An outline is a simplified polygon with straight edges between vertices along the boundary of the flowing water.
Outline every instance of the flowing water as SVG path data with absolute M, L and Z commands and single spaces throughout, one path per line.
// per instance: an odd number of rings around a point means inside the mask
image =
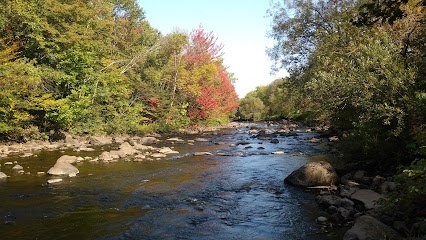
M 316 195 L 300 188 L 284 185 L 283 180 L 291 172 L 309 161 L 309 157 L 324 153 L 319 146 L 308 142 L 316 133 L 298 132 L 296 136 L 278 136 L 280 143 L 273 143 L 252 138 L 244 132 L 247 128 L 222 130 L 213 134 L 178 136 L 186 140 L 201 137 L 206 138 L 210 142 L 196 142 L 193 146 L 185 142 L 172 144 L 163 141 L 158 146 L 171 146 L 180 153 L 158 161 L 103 163 L 99 162 L 83 162 L 76 166 L 81 172 L 76 178 L 64 178 L 64 181 L 56 184 L 45 184 L 52 177 L 45 175 L 37 176 L 36 172 L 48 170 L 61 155 L 96 156 L 102 152 L 118 146 L 106 146 L 93 152 L 52 151 L 38 152 L 36 156 L 21 158 L 14 156 L 0 160 L 2 166 L 1 170 L 10 176 L 6 181 L 0 182 L 0 239 L 7 239 L 341 239 L 342 235 L 317 233 L 320 227 L 315 221 L 320 213 L 314 199 Z M 29 174 L 18 175 L 3 164 L 7 161 L 17 161 Z M 195 151 L 207 151 L 215 154 L 211 156 L 192 156 Z M 275 151 L 285 151 L 284 155 L 263 155 Z M 246 145 L 230 146 L 243 140 L 251 144 Z M 219 152 L 224 153 L 232 153 L 233 156 L 220 156 Z

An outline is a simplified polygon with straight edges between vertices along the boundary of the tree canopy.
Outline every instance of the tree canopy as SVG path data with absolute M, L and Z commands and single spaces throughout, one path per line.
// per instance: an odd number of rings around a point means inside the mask
M 177 32 L 162 35 L 144 19 L 144 12 L 135 0 L 48 0 L 44 1 L 32 0 L 25 1 L 0 0 L 0 51 L 0 82 L 2 89 L 0 97 L 0 138 L 20 141 L 30 138 L 48 138 L 51 131 L 68 130 L 76 134 L 95 133 L 141 133 L 154 130 L 165 131 L 193 124 L 200 124 L 217 121 L 224 121 L 233 115 L 237 106 L 237 98 L 231 82 L 232 75 L 223 64 L 220 53 L 221 45 L 217 43 L 213 33 L 207 33 L 201 26 L 188 34 Z

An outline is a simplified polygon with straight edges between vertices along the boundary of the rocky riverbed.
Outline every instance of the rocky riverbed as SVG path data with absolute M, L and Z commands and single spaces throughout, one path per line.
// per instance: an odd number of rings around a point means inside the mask
M 300 184 L 300 174 L 296 174 L 298 181 L 285 180 L 290 184 L 304 186 L 299 189 L 283 183 L 284 178 L 299 167 L 309 162 L 309 157 L 326 154 L 338 137 L 321 135 L 326 129 L 302 126 L 295 123 L 276 124 L 248 123 L 234 123 L 223 128 L 193 129 L 178 133 L 165 135 L 154 134 L 147 136 L 100 136 L 74 137 L 66 133 L 51 142 L 33 141 L 23 144 L 10 144 L 1 146 L 0 173 L 1 199 L 0 216 L 4 221 L 1 231 L 6 233 L 4 239 L 52 237 L 63 240 L 70 236 L 87 238 L 169 238 L 180 237 L 184 238 L 225 239 L 236 236 L 275 239 L 334 239 L 367 239 L 384 233 L 371 230 L 371 226 L 376 226 L 394 239 L 400 238 L 408 228 L 414 229 L 416 224 L 408 225 L 383 214 L 376 203 L 383 193 L 393 190 L 394 184 L 391 177 L 371 176 L 364 171 L 348 172 L 340 176 L 330 170 L 328 166 L 317 174 L 320 178 L 311 178 L 318 183 Z M 76 225 L 68 230 L 50 228 L 48 223 L 59 221 L 59 226 Z M 86 217 L 93 218 L 86 226 L 77 225 L 76 220 L 82 221 Z M 323 179 L 330 171 L 333 179 Z M 100 233 L 87 226 L 104 229 Z M 111 216 L 111 222 L 102 221 L 107 216 Z M 33 233 L 21 233 L 26 227 Z

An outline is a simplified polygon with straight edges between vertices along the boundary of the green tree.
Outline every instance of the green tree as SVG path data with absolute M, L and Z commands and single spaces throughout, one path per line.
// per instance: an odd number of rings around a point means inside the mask
M 242 118 L 240 119 L 257 121 L 262 119 L 262 114 L 265 109 L 265 105 L 263 104 L 262 100 L 256 97 L 249 96 L 244 98 L 240 101 L 240 102 L 238 110 L 238 115 Z

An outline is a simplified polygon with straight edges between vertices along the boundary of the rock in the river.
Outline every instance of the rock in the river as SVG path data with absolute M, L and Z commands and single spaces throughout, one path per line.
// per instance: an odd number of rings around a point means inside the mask
M 184 140 L 176 137 L 172 138 L 167 139 L 167 141 L 174 142 L 184 142 Z
M 372 240 L 379 239 L 398 240 L 403 238 L 397 232 L 388 226 L 376 219 L 370 216 L 365 215 L 360 217 L 356 220 L 355 225 L 349 230 L 345 234 L 343 240 Z
M 214 155 L 212 153 L 208 152 L 196 152 L 192 155 L 197 156 L 201 156 Z
M 151 146 L 148 146 L 140 144 L 135 144 L 133 147 L 138 150 L 145 151 L 151 151 L 157 149 Z
M 205 138 L 197 138 L 195 139 L 194 140 L 194 141 L 199 142 L 208 142 L 209 140 Z
M 151 155 L 151 157 L 156 158 L 162 158 L 167 157 L 167 155 L 162 153 L 155 153 Z
M 11 169 L 16 170 L 23 170 L 23 167 L 20 165 L 16 165 Z
M 153 137 L 144 137 L 140 139 L 140 144 L 144 145 L 145 144 L 154 144 L 158 142 L 159 140 L 157 138 Z
M 300 168 L 292 172 L 289 176 L 285 178 L 284 182 L 288 184 L 299 186 L 309 187 L 314 186 L 325 186 L 337 184 L 338 178 L 337 174 L 334 169 L 329 163 L 322 161 L 318 162 L 313 162 L 306 164 Z
M 63 181 L 63 179 L 50 179 L 46 182 L 49 184 L 57 183 Z
M 89 143 L 92 145 L 97 146 L 111 144 L 113 143 L 112 137 L 100 136 L 92 136 L 90 137 L 89 138 Z
M 378 193 L 368 189 L 358 189 L 351 197 L 351 198 L 362 202 L 364 205 L 366 209 L 370 209 L 374 208 L 375 203 L 381 198 L 382 198 L 382 195 Z
M 311 139 L 307 142 L 313 143 L 317 143 L 321 142 L 321 139 L 313 138 Z
M 99 156 L 99 160 L 101 161 L 105 161 L 105 162 L 113 160 L 112 156 L 111 156 L 110 152 L 105 151 Z
M 79 157 L 75 156 L 64 155 L 60 157 L 57 161 L 57 163 L 60 162 L 72 164 L 72 163 L 76 163 L 78 159 L 78 158 Z
M 123 157 L 123 153 L 125 155 L 134 155 L 140 153 L 140 152 L 130 145 L 130 144 L 126 142 L 122 144 L 121 144 L 119 148 L 120 148 L 119 150 L 120 154 L 119 152 L 120 157 Z
M 1 172 L 0 173 L 0 179 L 8 178 L 7 177 L 7 175 L 5 173 Z
M 166 147 L 162 148 L 159 150 L 160 153 L 165 154 L 177 154 L 180 152 L 170 149 L 172 148 Z
M 55 165 L 51 168 L 49 169 L 48 174 L 53 175 L 68 175 L 69 177 L 73 177 L 77 175 L 79 172 L 79 170 L 68 162 L 61 162 L 57 161 Z

